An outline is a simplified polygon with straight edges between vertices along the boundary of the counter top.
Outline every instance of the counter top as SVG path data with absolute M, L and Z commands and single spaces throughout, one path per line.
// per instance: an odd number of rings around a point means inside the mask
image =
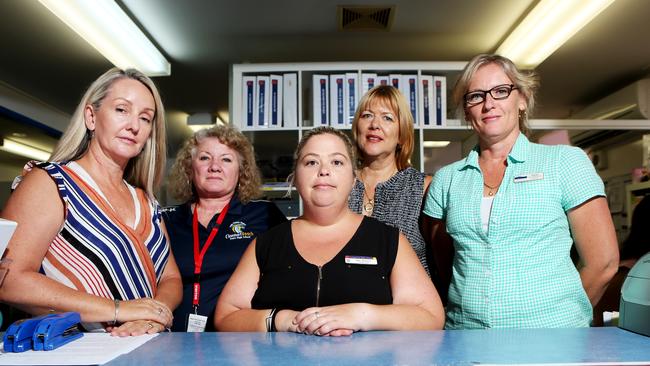
M 625 364 L 650 364 L 650 338 L 613 327 L 598 328 L 556 329 L 498 329 L 476 330 L 378 332 L 360 332 L 348 337 L 320 337 L 291 333 L 164 333 L 130 353 L 115 359 L 107 365 L 319 365 L 343 366 L 348 365 L 422 365 L 445 364 L 461 365 L 478 364 Z

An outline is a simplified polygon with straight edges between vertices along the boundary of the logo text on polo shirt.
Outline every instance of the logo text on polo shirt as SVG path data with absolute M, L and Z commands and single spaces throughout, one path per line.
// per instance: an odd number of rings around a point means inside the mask
M 253 237 L 254 233 L 249 231 L 245 231 L 246 223 L 239 221 L 234 221 L 229 227 L 231 233 L 225 234 L 225 238 L 230 240 L 249 239 Z

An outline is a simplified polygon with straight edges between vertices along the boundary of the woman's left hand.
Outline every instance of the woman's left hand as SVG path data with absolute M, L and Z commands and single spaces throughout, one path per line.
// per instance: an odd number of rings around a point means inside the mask
M 107 328 L 107 331 L 111 333 L 112 336 L 126 337 L 129 336 L 137 336 L 145 334 L 153 334 L 161 332 L 166 330 L 166 326 L 162 324 L 155 321 L 147 320 L 136 320 L 126 322 L 120 325 Z
M 368 313 L 367 304 L 359 303 L 353 303 L 324 307 L 314 307 L 305 309 L 296 316 L 293 322 L 297 325 L 297 331 L 302 333 L 323 336 L 346 336 L 363 329 Z

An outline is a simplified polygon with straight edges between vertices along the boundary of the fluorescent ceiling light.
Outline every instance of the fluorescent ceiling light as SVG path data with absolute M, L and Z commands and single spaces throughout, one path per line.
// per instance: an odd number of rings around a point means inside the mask
M 165 58 L 117 4 L 114 0 L 38 0 L 46 7 L 117 67 L 122 69 L 135 68 L 150 76 L 167 76 L 171 74 L 171 67 Z
M 533 69 L 542 62 L 615 0 L 540 0 L 535 7 L 497 49 L 496 53 L 509 58 L 520 67 L 527 69 Z
M 0 149 L 7 152 L 43 162 L 48 161 L 51 154 L 50 152 L 43 150 L 21 143 L 6 138 L 5 137 L 0 145 Z
M 428 148 L 440 148 L 448 146 L 450 143 L 450 141 L 424 141 L 423 143 L 423 147 Z

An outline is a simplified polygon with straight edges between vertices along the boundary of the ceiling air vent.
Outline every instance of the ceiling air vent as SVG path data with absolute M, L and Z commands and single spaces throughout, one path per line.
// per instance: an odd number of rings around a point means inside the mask
M 341 5 L 337 7 L 338 24 L 340 31 L 389 31 L 394 18 L 395 6 L 343 6 Z

